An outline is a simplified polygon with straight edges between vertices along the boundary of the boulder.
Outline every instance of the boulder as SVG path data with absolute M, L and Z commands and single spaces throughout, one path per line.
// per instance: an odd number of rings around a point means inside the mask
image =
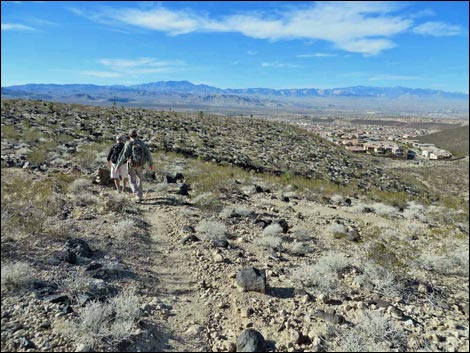
M 238 272 L 236 276 L 236 284 L 240 287 L 245 291 L 253 291 L 262 293 L 266 293 L 266 286 L 267 288 L 266 280 L 266 276 L 265 271 L 257 269 L 253 267 L 249 267 Z
M 65 245 L 65 251 L 68 252 L 72 252 L 79 256 L 88 258 L 92 256 L 92 251 L 88 244 L 83 240 L 77 238 L 68 239 Z
M 267 346 L 264 337 L 259 332 L 255 330 L 250 328 L 243 331 L 239 336 L 237 340 L 237 352 L 267 352 Z

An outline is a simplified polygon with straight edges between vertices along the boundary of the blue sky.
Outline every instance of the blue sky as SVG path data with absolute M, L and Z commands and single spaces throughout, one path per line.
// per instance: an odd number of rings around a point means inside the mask
M 329 88 L 359 85 L 426 88 L 469 93 L 469 2 L 282 2 L 221 2 L 217 1 L 147 2 L 1 1 L 1 86 L 31 83 L 53 83 L 134 84 L 168 80 L 184 80 L 226 88 L 268 87 L 273 88 Z

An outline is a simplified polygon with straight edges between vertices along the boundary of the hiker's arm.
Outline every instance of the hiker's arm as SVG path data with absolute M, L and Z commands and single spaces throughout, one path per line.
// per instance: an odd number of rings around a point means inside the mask
M 145 145 L 145 150 L 147 155 L 147 159 L 149 166 L 150 169 L 154 168 L 153 167 L 153 159 L 150 151 L 148 147 L 148 146 Z
M 108 154 L 107 159 L 107 161 L 108 167 L 111 163 L 111 157 L 113 152 L 113 148 L 112 146 Z

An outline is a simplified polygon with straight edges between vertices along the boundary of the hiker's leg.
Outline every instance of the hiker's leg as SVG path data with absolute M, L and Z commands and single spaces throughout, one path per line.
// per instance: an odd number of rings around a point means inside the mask
M 138 189 L 137 183 L 136 181 L 137 177 L 136 172 L 136 168 L 131 168 L 129 171 L 130 181 L 132 192 L 137 195 Z
M 143 178 L 143 167 L 138 167 L 136 173 L 137 171 L 139 181 L 138 184 L 138 197 L 141 198 L 143 197 L 143 190 L 142 186 Z
M 120 189 L 120 186 L 119 179 L 115 178 L 116 179 L 113 179 L 117 190 L 119 193 Z
M 125 190 L 129 175 L 128 171 L 127 162 L 120 167 L 120 176 L 122 177 L 123 185 L 123 191 L 125 191 Z
M 125 191 L 127 182 L 128 180 L 128 178 L 124 178 L 123 181 L 123 191 Z

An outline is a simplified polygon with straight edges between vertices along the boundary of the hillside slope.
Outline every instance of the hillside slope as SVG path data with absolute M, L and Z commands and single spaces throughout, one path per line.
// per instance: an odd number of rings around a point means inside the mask
M 368 191 L 335 182 L 335 169 L 327 166 L 363 168 L 362 172 L 374 165 L 387 180 L 405 185 L 377 160 L 359 161 L 323 143 L 318 137 L 292 130 L 288 125 L 219 117 L 193 117 L 169 113 L 107 109 L 22 101 L 2 101 L 1 280 L 2 351 L 169 351 L 237 351 L 237 337 L 248 327 L 262 333 L 269 352 L 301 351 L 469 351 L 468 321 L 468 195 L 455 194 L 455 203 L 449 204 L 420 188 L 416 194 L 380 191 L 380 176 L 362 177 L 369 186 Z M 143 126 L 144 139 L 150 142 L 156 173 L 147 172 L 143 184 L 145 193 L 142 203 L 134 203 L 130 190 L 119 194 L 102 177 L 98 183 L 95 171 L 105 164 L 107 152 L 116 134 L 136 125 Z M 307 152 L 305 144 L 314 143 L 318 152 L 327 153 L 330 159 L 318 171 L 320 179 L 307 178 L 298 148 Z M 253 266 L 265 274 L 266 286 L 259 292 L 241 289 L 249 283 L 237 281 L 238 272 Z M 242 156 L 251 158 L 265 149 L 262 161 L 225 159 L 224 138 Z M 426 173 L 429 181 L 445 189 L 447 174 Z M 275 164 L 267 157 L 278 158 L 280 176 L 268 172 Z M 255 141 L 265 137 L 260 131 L 267 131 L 274 147 Z M 468 171 L 468 159 L 456 161 L 463 171 Z M 182 179 L 172 182 L 177 173 L 183 174 Z M 258 166 L 263 167 L 264 173 L 255 172 Z
M 465 125 L 454 129 L 449 129 L 424 136 L 421 136 L 416 139 L 424 143 L 434 143 L 437 147 L 445 149 L 451 152 L 456 156 L 469 156 L 469 142 L 470 138 L 469 129 L 469 125 Z

